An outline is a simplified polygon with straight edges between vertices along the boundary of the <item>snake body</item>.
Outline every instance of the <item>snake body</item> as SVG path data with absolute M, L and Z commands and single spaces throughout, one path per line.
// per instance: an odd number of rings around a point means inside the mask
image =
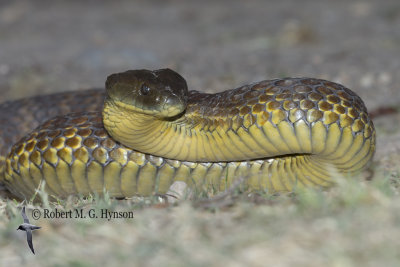
M 106 83 L 106 93 L 102 90 L 82 91 L 76 94 L 59 94 L 3 103 L 0 110 L 16 110 L 10 115 L 1 115 L 0 120 L 6 127 L 1 130 L 1 151 L 0 166 L 1 176 L 8 189 L 19 197 L 26 198 L 32 196 L 42 180 L 46 180 L 46 191 L 59 198 L 75 194 L 103 193 L 106 189 L 112 197 L 128 197 L 136 195 L 165 194 L 175 181 L 183 181 L 194 189 L 224 191 L 239 177 L 246 177 L 241 186 L 251 190 L 265 190 L 270 192 L 291 191 L 298 187 L 311 186 L 329 187 L 338 175 L 347 176 L 353 175 L 365 168 L 375 152 L 375 130 L 364 103 L 355 93 L 341 85 L 325 80 L 306 78 L 287 78 L 262 81 L 219 93 L 209 94 L 187 90 L 185 81 L 179 74 L 167 69 L 153 71 L 139 70 L 110 75 Z M 39 121 L 64 113 L 43 123 L 13 145 L 16 138 Z M 21 119 L 28 116 L 29 125 Z M 39 105 L 43 102 L 51 106 Z

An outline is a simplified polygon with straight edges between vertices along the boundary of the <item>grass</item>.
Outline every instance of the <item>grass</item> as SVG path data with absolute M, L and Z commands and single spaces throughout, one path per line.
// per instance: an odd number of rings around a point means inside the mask
M 0 260 L 5 266 L 28 264 L 32 266 L 84 266 L 133 264 L 139 266 L 239 266 L 247 265 L 258 266 L 375 266 L 380 265 L 397 266 L 400 261 L 400 221 L 399 176 L 376 170 L 374 179 L 366 181 L 362 179 L 339 179 L 337 186 L 327 191 L 308 189 L 291 194 L 278 195 L 260 194 L 246 194 L 233 191 L 221 197 L 210 200 L 183 200 L 170 206 L 158 197 L 119 200 L 96 196 L 88 199 L 72 198 L 65 201 L 47 202 L 40 206 L 8 200 L 0 202 Z M 134 219 L 48 219 L 30 220 L 34 224 L 44 227 L 34 233 L 35 256 L 28 250 L 24 234 L 15 230 L 21 222 L 20 211 L 23 205 L 27 205 L 29 218 L 32 208 L 56 210 L 65 211 L 83 208 L 86 213 L 89 209 L 116 211 L 133 211 Z

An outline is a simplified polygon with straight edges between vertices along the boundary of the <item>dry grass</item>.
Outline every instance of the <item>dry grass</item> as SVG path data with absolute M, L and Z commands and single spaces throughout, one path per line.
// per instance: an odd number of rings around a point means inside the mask
M 157 197 L 142 199 L 120 200 L 110 199 L 106 196 L 87 199 L 71 199 L 55 203 L 47 202 L 40 206 L 35 206 L 30 203 L 19 203 L 9 200 L 0 202 L 0 257 L 2 265 L 61 266 L 83 266 L 135 264 L 141 266 L 240 266 L 244 265 L 263 266 L 364 266 L 397 266 L 400 261 L 400 225 L 399 177 L 375 168 L 376 172 L 371 182 L 360 179 L 339 179 L 337 186 L 328 191 L 306 190 L 293 194 L 277 196 L 265 194 L 245 194 L 234 191 L 224 197 L 209 201 L 198 201 L 184 200 L 174 205 L 167 205 Z M 24 234 L 15 230 L 21 222 L 20 211 L 22 205 L 27 205 L 29 218 L 33 208 L 68 210 L 79 208 L 99 210 L 105 208 L 111 211 L 134 211 L 134 219 L 50 219 L 30 220 L 43 228 L 34 233 L 34 244 L 37 252 L 35 256 L 28 250 Z

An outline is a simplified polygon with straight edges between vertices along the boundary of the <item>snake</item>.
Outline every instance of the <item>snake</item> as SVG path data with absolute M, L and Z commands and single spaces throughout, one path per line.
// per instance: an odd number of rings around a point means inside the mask
M 304 187 L 328 188 L 332 186 L 339 177 L 353 177 L 365 169 L 369 164 L 375 152 L 376 136 L 374 126 L 363 101 L 356 93 L 337 83 L 315 78 L 280 78 L 251 83 L 240 87 L 212 94 L 188 89 L 186 81 L 181 75 L 170 69 L 149 70 L 139 69 L 112 74 L 106 78 L 105 89 L 92 89 L 38 96 L 5 102 L 0 105 L 0 180 L 14 196 L 25 199 L 32 197 L 43 182 L 45 191 L 51 196 L 58 198 L 66 198 L 71 195 L 85 196 L 108 193 L 112 198 L 166 194 L 174 183 L 181 182 L 197 192 L 215 193 L 227 190 L 238 180 L 242 190 L 269 192 L 291 192 Z

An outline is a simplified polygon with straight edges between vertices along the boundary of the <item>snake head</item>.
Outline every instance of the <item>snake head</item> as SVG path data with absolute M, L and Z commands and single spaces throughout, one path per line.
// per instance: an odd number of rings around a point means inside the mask
M 186 109 L 188 94 L 187 84 L 184 78 L 173 70 L 167 69 L 154 70 L 154 71 L 142 69 L 143 70 L 130 70 L 125 72 L 109 75 L 106 81 L 106 88 L 107 96 L 105 101 L 111 101 L 115 104 L 123 108 L 137 112 L 150 115 L 161 118 L 168 118 L 173 117 L 181 113 Z

